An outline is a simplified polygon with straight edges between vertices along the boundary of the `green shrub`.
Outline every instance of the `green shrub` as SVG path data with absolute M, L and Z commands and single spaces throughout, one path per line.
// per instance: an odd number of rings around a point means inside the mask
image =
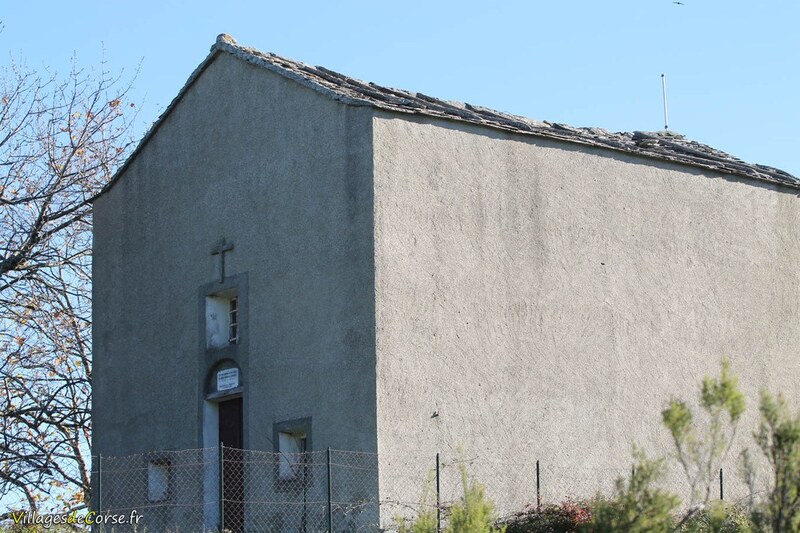
M 767 460 L 772 470 L 772 486 L 767 501 L 754 512 L 754 519 L 763 530 L 777 532 L 800 531 L 800 415 L 792 415 L 787 404 L 780 394 L 776 399 L 766 392 L 762 392 L 760 405 L 761 419 L 759 430 L 754 435 L 756 442 Z
M 460 501 L 454 504 L 449 510 L 449 524 L 442 530 L 446 533 L 505 533 L 505 525 L 494 525 L 497 520 L 493 503 L 486 498 L 484 486 L 476 482 L 469 482 L 466 466 L 462 463 L 460 467 L 463 489 L 463 495 Z M 424 489 L 420 508 L 424 510 L 419 513 L 416 519 L 410 522 L 406 519 L 401 517 L 395 517 L 396 526 L 399 533 L 435 533 L 437 525 L 436 513 L 426 504 L 431 492 L 431 481 L 430 477 Z
M 590 533 L 608 533 L 615 532 L 644 533 L 648 532 L 659 533 L 673 532 L 675 525 L 673 516 L 680 502 L 678 497 L 655 487 L 655 483 L 661 478 L 663 470 L 663 460 L 650 460 L 634 450 L 634 455 L 638 460 L 630 479 L 618 478 L 615 484 L 614 496 L 610 499 L 599 496 L 593 500 L 590 508 L 591 520 L 579 526 L 579 531 Z
M 395 519 L 398 533 L 436 533 L 437 529 L 437 521 L 435 512 L 428 510 L 422 510 L 414 521 L 410 523 L 404 518 L 400 517 Z
M 676 528 L 676 532 L 685 533 L 750 533 L 756 530 L 747 510 L 740 506 L 716 500 L 700 510 L 689 514 Z
M 435 472 L 431 470 L 425 483 L 419 506 L 420 510 L 416 518 L 410 522 L 405 517 L 395 517 L 396 526 L 398 533 L 436 533 L 437 529 L 437 519 L 435 509 L 435 501 L 431 502 L 435 477 Z
M 671 434 L 675 447 L 675 456 L 683 469 L 690 488 L 691 498 L 690 505 L 700 502 L 707 503 L 711 500 L 712 488 L 716 474 L 731 448 L 741 416 L 745 409 L 745 398 L 739 387 L 738 378 L 732 374 L 730 359 L 723 358 L 720 378 L 704 377 L 700 392 L 700 404 L 708 421 L 707 425 L 696 425 L 693 413 L 685 402 L 673 398 L 667 408 L 662 411 L 662 421 Z
M 460 467 L 462 479 L 463 495 L 461 500 L 451 507 L 449 524 L 445 532 L 450 533 L 504 533 L 506 529 L 503 525 L 495 526 L 496 516 L 493 503 L 485 497 L 485 489 L 483 485 L 475 481 L 469 483 L 466 466 L 462 463 Z

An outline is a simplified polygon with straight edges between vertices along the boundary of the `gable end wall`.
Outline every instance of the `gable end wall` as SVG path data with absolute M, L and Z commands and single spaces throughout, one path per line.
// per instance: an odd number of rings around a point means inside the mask
M 249 336 L 239 348 L 244 390 L 245 448 L 273 451 L 273 422 L 312 417 L 314 446 L 375 451 L 374 332 L 371 159 L 371 120 L 368 109 L 347 107 L 284 78 L 221 53 L 193 83 L 110 190 L 95 203 L 94 317 L 94 453 L 120 455 L 149 450 L 197 448 L 203 444 L 202 409 L 208 360 L 201 348 L 198 291 L 217 278 L 217 260 L 209 251 L 223 237 L 236 246 L 225 258 L 227 276 L 247 276 Z
M 611 487 L 614 477 L 630 471 L 632 443 L 643 447 L 654 456 L 671 450 L 667 432 L 660 427 L 660 413 L 671 394 L 694 400 L 703 375 L 718 375 L 721 357 L 729 355 L 750 403 L 739 434 L 747 437 L 756 428 L 758 392 L 763 386 L 798 399 L 800 326 L 800 201 L 792 191 L 667 163 L 433 119 L 403 119 L 384 113 L 375 117 L 375 233 L 378 447 L 383 457 L 410 454 L 420 457 L 419 480 L 423 480 L 436 452 L 454 458 L 462 445 L 484 483 L 509 482 L 509 487 L 533 487 L 533 465 L 537 458 L 561 485 L 548 495 L 556 499 Z M 381 490 L 391 490 L 393 476 L 404 475 L 388 467 L 381 472 Z M 480 460 L 514 465 L 480 470 Z M 739 471 L 730 463 L 730 480 Z

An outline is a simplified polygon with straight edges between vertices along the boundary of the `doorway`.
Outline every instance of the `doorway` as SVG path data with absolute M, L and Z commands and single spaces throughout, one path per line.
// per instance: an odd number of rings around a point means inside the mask
M 223 472 L 222 478 L 223 486 L 222 492 L 224 525 L 226 530 L 236 533 L 242 532 L 244 528 L 244 478 L 245 474 L 243 462 L 244 458 L 243 445 L 243 408 L 242 397 L 218 402 L 218 442 L 224 446 L 222 462 Z

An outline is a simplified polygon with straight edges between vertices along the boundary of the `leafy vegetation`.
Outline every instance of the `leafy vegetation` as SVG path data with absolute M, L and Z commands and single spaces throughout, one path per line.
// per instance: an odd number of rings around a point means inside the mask
M 757 444 L 767 460 L 772 470 L 772 487 L 766 502 L 755 510 L 754 518 L 760 529 L 768 531 L 779 532 L 800 530 L 800 415 L 792 415 L 784 398 L 780 395 L 776 398 L 766 392 L 762 392 L 760 405 L 761 421 L 758 431 L 754 435 Z
M 436 533 L 437 529 L 437 518 L 435 510 L 435 502 L 431 502 L 433 490 L 432 489 L 435 477 L 435 472 L 431 470 L 425 484 L 419 506 L 420 510 L 417 517 L 413 522 L 409 522 L 405 517 L 395 517 L 395 521 L 398 533 Z
M 626 531 L 631 533 L 646 532 L 668 532 L 674 529 L 674 515 L 680 503 L 679 498 L 657 487 L 657 483 L 663 475 L 663 460 L 652 460 L 645 457 L 642 453 L 634 451 L 637 462 L 629 479 L 620 478 L 616 480 L 614 493 L 612 499 L 606 499 L 600 496 L 593 501 L 591 507 L 591 521 L 580 526 L 580 531 L 598 533 Z
M 504 533 L 506 529 L 503 525 L 495 527 L 496 515 L 493 503 L 485 497 L 485 489 L 483 485 L 475 481 L 469 482 L 466 467 L 462 462 L 459 466 L 461 471 L 463 494 L 462 500 L 456 503 L 451 509 L 450 523 L 447 532 L 456 533 L 466 532 L 475 533 Z
M 459 465 L 462 480 L 463 494 L 462 498 L 449 509 L 449 523 L 442 531 L 446 533 L 506 533 L 506 525 L 496 525 L 497 519 L 493 502 L 486 498 L 484 486 L 476 481 L 470 481 L 465 464 L 461 463 Z M 427 504 L 430 484 L 430 480 L 424 489 L 420 507 L 423 509 L 414 521 L 409 523 L 405 518 L 395 518 L 398 533 L 435 533 L 437 529 L 436 513 Z
M 662 413 L 662 421 L 672 436 L 676 452 L 676 457 L 684 472 L 690 487 L 691 500 L 688 504 L 693 505 L 699 502 L 708 503 L 711 497 L 715 475 L 731 448 L 741 416 L 745 409 L 745 400 L 738 383 L 738 378 L 732 374 L 730 361 L 723 358 L 721 376 L 717 378 L 705 377 L 702 382 L 700 394 L 700 404 L 708 419 L 707 431 L 701 432 L 691 410 L 685 402 L 675 399 L 671 400 L 668 407 Z
M 676 532 L 685 533 L 749 533 L 755 531 L 753 523 L 750 518 L 750 513 L 743 507 L 717 500 L 712 502 L 707 506 L 690 511 L 684 519 L 677 525 Z

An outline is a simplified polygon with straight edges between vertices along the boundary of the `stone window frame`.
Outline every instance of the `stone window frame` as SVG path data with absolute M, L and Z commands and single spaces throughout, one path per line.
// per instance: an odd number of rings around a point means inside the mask
M 247 272 L 227 277 L 222 282 L 216 281 L 202 285 L 198 292 L 198 321 L 199 341 L 201 353 L 205 353 L 209 368 L 217 362 L 227 358 L 233 359 L 243 369 L 242 354 L 246 353 L 249 340 L 249 287 Z M 209 347 L 207 343 L 206 299 L 218 295 L 235 295 L 236 303 L 237 333 L 235 343 L 229 343 L 220 347 Z M 225 332 L 226 339 L 230 340 L 230 329 Z M 229 307 L 226 312 L 230 312 Z

